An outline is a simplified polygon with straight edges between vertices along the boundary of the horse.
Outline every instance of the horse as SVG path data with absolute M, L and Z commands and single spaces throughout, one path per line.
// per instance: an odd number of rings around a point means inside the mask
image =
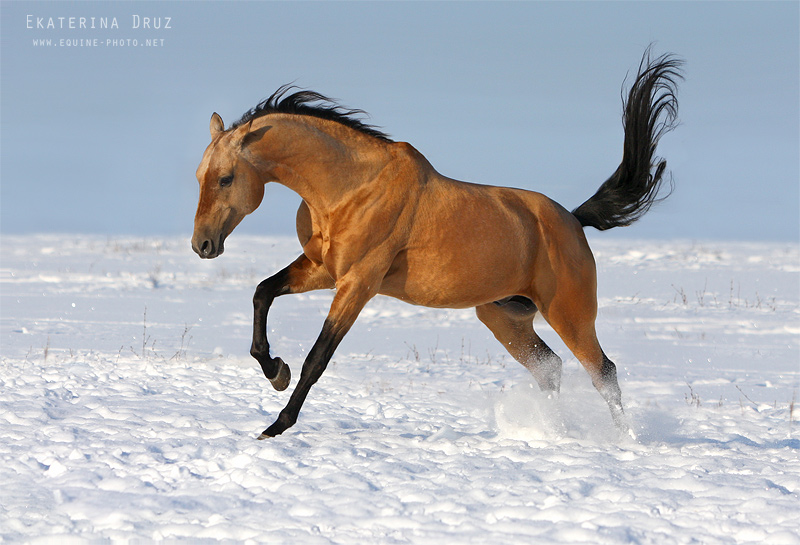
M 303 251 L 293 262 L 258 285 L 253 298 L 253 337 L 250 351 L 275 389 L 281 391 L 290 385 L 291 369 L 280 357 L 272 357 L 266 331 L 268 313 L 275 297 L 323 289 L 336 291 L 320 333 L 303 363 L 300 377 L 285 407 L 257 439 L 277 436 L 295 424 L 308 392 L 323 374 L 335 350 L 369 300 L 380 293 L 411 304 L 437 308 L 471 308 L 513 358 L 529 370 L 544 393 L 559 394 L 562 360 L 534 331 L 533 318 L 540 313 L 590 375 L 593 384 L 609 406 L 614 425 L 623 433 L 632 433 L 624 413 L 615 364 L 605 355 L 596 336 L 597 294 L 596 264 L 584 233 L 585 226 L 603 230 L 630 225 L 672 192 L 672 178 L 665 178 L 666 161 L 654 155 L 661 136 L 677 125 L 677 80 L 682 79 L 681 60 L 668 53 L 653 59 L 647 48 L 627 95 L 622 92 L 624 139 L 621 164 L 595 194 L 571 212 L 539 192 L 463 182 L 441 175 L 410 143 L 394 141 L 379 129 L 363 122 L 364 111 L 345 108 L 322 94 L 285 84 L 226 129 L 217 112 L 210 117 L 211 140 L 195 173 L 200 187 L 191 248 L 204 260 L 222 255 L 225 240 L 244 217 L 260 207 L 267 183 L 276 182 L 289 188 L 303 198 L 296 215 L 296 232 Z M 667 195 L 660 194 L 665 179 L 670 179 Z

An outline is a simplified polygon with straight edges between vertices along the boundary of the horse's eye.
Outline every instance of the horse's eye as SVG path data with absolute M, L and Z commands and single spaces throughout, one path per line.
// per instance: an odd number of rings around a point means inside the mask
M 219 179 L 219 183 L 221 187 L 227 187 L 231 185 L 233 181 L 233 175 L 229 175 Z

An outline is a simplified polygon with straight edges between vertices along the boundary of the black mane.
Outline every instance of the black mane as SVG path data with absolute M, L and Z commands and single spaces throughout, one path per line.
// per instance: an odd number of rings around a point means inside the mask
M 229 128 L 233 129 L 260 117 L 276 113 L 303 115 L 334 121 L 368 135 L 391 143 L 391 138 L 385 133 L 370 125 L 366 124 L 356 117 L 367 113 L 362 110 L 344 108 L 328 97 L 310 90 L 300 90 L 286 96 L 289 91 L 297 88 L 292 85 L 284 85 L 269 97 L 248 111 Z

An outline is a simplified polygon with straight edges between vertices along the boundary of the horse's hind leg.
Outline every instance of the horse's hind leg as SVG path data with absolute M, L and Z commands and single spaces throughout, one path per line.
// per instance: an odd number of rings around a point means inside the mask
M 623 411 L 621 390 L 618 382 L 615 364 L 605 355 L 597 339 L 594 323 L 597 305 L 594 292 L 587 289 L 585 284 L 572 291 L 564 291 L 556 295 L 546 309 L 542 309 L 543 316 L 559 335 L 567 346 L 588 372 L 594 385 L 609 406 L 613 420 L 617 428 L 625 433 L 631 433 Z
M 497 302 L 475 307 L 478 319 L 491 330 L 495 337 L 515 359 L 529 370 L 544 392 L 558 392 L 560 388 L 562 361 L 536 333 L 533 328 L 533 322 L 537 309 L 529 300 L 522 298 L 512 298 L 503 302 Z
M 317 289 L 333 288 L 335 284 L 323 267 L 312 262 L 304 255 L 302 255 L 291 264 L 274 275 L 261 282 L 255 292 L 253 299 L 254 310 L 253 339 L 251 349 L 251 355 L 259 362 L 265 375 L 271 382 L 277 391 L 283 390 L 288 387 L 291 377 L 290 369 L 281 358 L 270 356 L 270 349 L 266 334 L 267 316 L 272 303 L 276 297 L 287 294 L 300 293 Z

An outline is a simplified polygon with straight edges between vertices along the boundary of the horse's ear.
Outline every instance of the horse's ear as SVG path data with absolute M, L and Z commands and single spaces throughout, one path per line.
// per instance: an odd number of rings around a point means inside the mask
M 222 118 L 215 112 L 211 115 L 210 126 L 210 133 L 213 139 L 220 133 L 224 131 L 224 124 Z

